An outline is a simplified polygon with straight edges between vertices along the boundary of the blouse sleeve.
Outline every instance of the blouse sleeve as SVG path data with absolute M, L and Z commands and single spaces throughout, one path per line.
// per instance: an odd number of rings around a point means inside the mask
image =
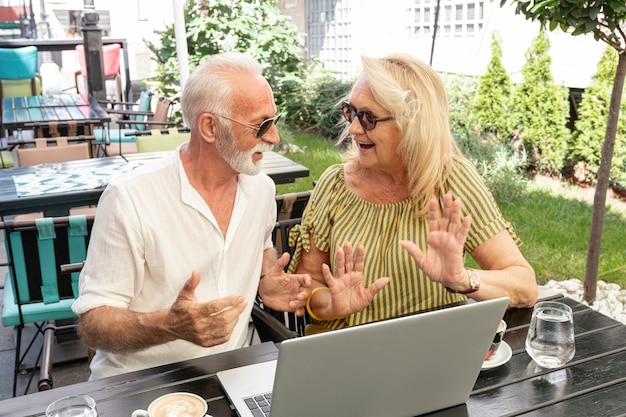
M 478 173 L 474 165 L 468 160 L 461 160 L 456 163 L 454 168 L 440 189 L 440 205 L 443 201 L 443 196 L 450 191 L 455 199 L 460 198 L 462 202 L 462 217 L 470 215 L 472 220 L 465 247 L 469 253 L 505 228 L 518 246 L 523 244 L 515 233 L 511 224 L 504 219 L 491 193 Z
M 315 186 L 308 203 L 304 211 L 301 224 L 293 227 L 290 232 L 289 241 L 289 246 L 295 246 L 295 251 L 287 271 L 292 274 L 296 269 L 301 259 L 303 249 L 310 253 L 311 247 L 311 238 L 314 238 L 316 247 L 320 250 L 326 252 L 330 250 L 330 236 L 332 228 L 333 209 L 336 205 L 337 199 L 341 198 L 338 193 L 342 183 L 341 178 L 343 171 L 343 165 L 332 165 L 323 173 Z

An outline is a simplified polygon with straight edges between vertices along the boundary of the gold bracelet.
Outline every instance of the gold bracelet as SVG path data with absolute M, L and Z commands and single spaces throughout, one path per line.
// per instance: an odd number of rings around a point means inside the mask
M 316 294 L 316 292 L 323 290 L 327 290 L 330 291 L 330 288 L 324 286 L 320 286 L 313 289 L 310 296 L 307 298 L 306 305 L 306 309 L 308 313 L 311 318 L 317 321 L 324 321 L 313 313 L 310 305 L 312 297 Z

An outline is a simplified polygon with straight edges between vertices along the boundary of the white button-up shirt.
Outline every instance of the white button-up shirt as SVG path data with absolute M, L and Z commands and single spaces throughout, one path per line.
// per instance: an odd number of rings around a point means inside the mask
M 271 232 L 276 221 L 275 184 L 266 174 L 251 176 L 240 174 L 236 198 L 230 222 L 224 239 L 209 206 L 189 183 L 178 150 L 172 155 L 120 177 L 109 185 L 101 197 L 89 245 L 87 259 L 80 277 L 79 289 L 80 295 L 73 306 L 74 312 L 79 315 L 95 307 L 108 306 L 140 312 L 152 312 L 169 308 L 193 270 L 201 271 L 201 281 L 196 291 L 198 302 L 204 302 L 229 295 L 243 295 L 248 303 L 229 341 L 216 347 L 205 348 L 183 340 L 177 340 L 129 354 L 120 354 L 98 351 L 91 364 L 91 379 L 103 377 L 240 348 L 246 344 L 249 317 L 258 287 L 264 249 L 272 247 Z

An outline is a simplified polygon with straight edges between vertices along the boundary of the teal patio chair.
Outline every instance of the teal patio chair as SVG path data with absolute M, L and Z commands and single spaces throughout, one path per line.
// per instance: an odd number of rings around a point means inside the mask
M 36 95 L 41 95 L 41 79 L 38 73 L 38 49 L 34 46 L 27 46 L 16 48 L 0 48 L 0 92 L 2 97 L 14 97 Z
M 94 216 L 77 215 L 64 217 L 4 221 L 0 226 L 4 230 L 9 272 L 5 278 L 2 318 L 2 324 L 6 327 L 16 327 L 16 344 L 12 394 L 16 395 L 18 374 L 26 368 L 25 359 L 31 350 L 36 351 L 35 346 L 41 346 L 25 391 L 29 389 L 38 365 L 40 369 L 38 390 L 52 389 L 52 377 L 51 373 L 54 335 L 57 329 L 57 324 L 68 323 L 63 329 L 74 329 L 76 316 L 70 308 L 78 294 L 78 273 L 66 274 L 61 273 L 61 265 L 82 262 L 86 259 L 86 252 Z M 24 327 L 31 324 L 36 332 L 30 341 L 21 340 L 25 337 Z
M 173 126 L 175 123 L 169 121 L 170 112 L 173 105 L 173 101 L 164 97 L 160 97 L 156 104 L 154 112 L 150 110 L 153 93 L 149 90 L 146 90 L 141 93 L 139 100 L 136 104 L 135 110 L 112 108 L 107 108 L 108 113 L 119 115 L 115 122 L 118 128 L 110 129 L 106 132 L 103 128 L 94 129 L 94 135 L 96 138 L 96 145 L 102 146 L 106 143 L 108 134 L 108 147 L 106 153 L 108 155 L 137 153 L 136 137 L 135 132 L 141 132 L 151 129 L 159 129 L 169 126 Z M 118 106 L 120 103 L 108 102 L 111 105 Z
M 38 73 L 38 49 L 34 46 L 27 46 L 16 48 L 0 48 L 0 114 L 2 114 L 2 102 L 1 98 L 31 96 L 41 95 L 42 89 L 41 77 Z M 5 137 L 5 130 L 0 121 L 0 134 Z

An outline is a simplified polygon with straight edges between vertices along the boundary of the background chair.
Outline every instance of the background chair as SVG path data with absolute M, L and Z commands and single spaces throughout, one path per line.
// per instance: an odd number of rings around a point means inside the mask
M 102 52 L 105 80 L 113 80 L 115 83 L 115 88 L 113 96 L 115 100 L 122 101 L 122 87 L 120 65 L 120 56 L 121 46 L 118 44 L 108 44 L 102 46 Z M 80 44 L 75 47 L 80 69 L 75 72 L 75 85 L 77 91 L 86 93 L 88 91 L 87 80 L 87 71 L 84 47 L 84 45 Z M 79 79 L 82 79 L 83 88 L 79 88 Z
M 275 198 L 277 210 L 277 222 L 290 219 L 301 219 L 304 210 L 309 200 L 311 194 L 311 190 L 294 193 L 289 193 L 278 195 Z M 274 229 L 273 239 L 277 253 L 280 254 L 286 250 L 292 252 L 292 250 L 282 243 L 286 241 L 286 237 L 284 240 L 281 233 L 277 233 L 280 228 L 278 227 Z
M 187 131 L 180 131 L 176 128 L 172 128 L 165 130 L 151 130 L 149 134 L 136 137 L 137 145 L 137 150 L 139 153 L 146 152 L 153 152 L 174 150 L 179 145 L 189 140 L 191 134 Z
M 275 311 L 264 305 L 261 298 L 257 296 L 252 312 L 252 320 L 259 338 L 263 342 L 268 341 L 279 342 L 289 338 L 304 336 L 306 325 L 312 321 L 306 312 L 304 316 L 300 317 L 293 313 Z M 303 192 L 283 194 L 275 197 L 277 208 L 277 219 L 272 236 L 273 242 L 278 254 L 286 252 L 293 256 L 296 247 L 289 245 L 288 239 L 291 228 L 301 222 L 301 218 L 308 202 L 312 191 L 308 190 Z
M 263 304 L 261 297 L 257 296 L 252 312 L 252 320 L 259 338 L 263 342 L 269 341 L 278 342 L 286 339 L 305 335 L 305 326 L 310 323 L 310 318 L 306 312 L 304 316 L 299 317 L 294 313 L 282 312 L 273 310 Z M 283 252 L 288 252 L 292 257 L 296 247 L 287 245 L 290 229 L 301 222 L 301 218 L 285 219 L 277 221 L 273 232 L 274 244 L 276 245 L 278 238 L 281 242 L 285 242 Z
M 35 147 L 25 148 L 16 148 L 15 151 L 19 166 L 31 166 L 45 163 L 60 162 L 64 162 L 72 160 L 87 159 L 91 158 L 91 144 L 87 141 L 72 144 L 68 144 L 67 138 L 60 137 L 56 139 L 56 146 L 48 146 L 48 138 L 38 138 L 34 139 L 35 143 Z
M 38 73 L 38 49 L 33 46 L 28 46 L 17 48 L 0 48 L 0 98 L 42 95 L 42 85 L 41 78 Z M 4 127 L 0 122 L 0 132 L 2 136 L 7 136 Z M 0 100 L 0 115 L 2 112 L 2 100 Z
M 0 48 L 0 92 L 2 97 L 13 97 L 35 95 L 41 95 L 41 79 L 38 74 L 38 49 L 34 46 L 27 46 L 18 48 Z
M 174 126 L 175 123 L 169 121 L 171 112 L 174 102 L 166 97 L 160 97 L 156 102 L 154 111 L 150 111 L 153 92 L 146 90 L 141 93 L 139 101 L 129 106 L 129 103 L 106 102 L 109 107 L 106 111 L 117 116 L 114 122 L 115 128 L 108 128 L 109 142 L 110 146 L 106 147 L 106 155 L 112 155 L 133 153 L 137 153 L 136 136 L 136 132 L 143 132 L 149 129 L 162 129 L 168 126 Z M 93 130 L 96 138 L 96 144 L 101 146 L 106 142 L 104 129 L 98 128 Z M 120 110 L 120 105 L 127 107 Z
M 15 166 L 15 164 L 12 153 L 11 152 L 8 148 L 4 149 L 4 148 L 0 150 L 0 168 L 10 168 Z
M 40 391 L 52 388 L 53 384 L 51 371 L 52 367 L 54 336 L 60 337 L 62 332 L 70 331 L 75 334 L 74 321 L 76 317 L 72 311 L 71 306 L 78 294 L 78 273 L 62 274 L 59 265 L 84 262 L 94 216 L 71 216 L 55 218 L 44 218 L 22 221 L 6 221 L 0 224 L 5 234 L 5 244 L 9 268 L 5 281 L 2 315 L 2 322 L 5 327 L 15 326 L 16 332 L 16 347 L 14 363 L 13 396 L 16 395 L 17 374 L 26 368 L 25 362 L 31 350 L 41 342 L 41 348 L 32 369 L 32 373 L 25 391 L 27 392 L 39 364 L 40 376 L 38 387 Z M 32 324 L 36 330 L 31 341 L 22 340 L 25 336 L 24 327 Z M 61 321 L 66 321 L 68 326 L 58 326 Z M 84 357 L 88 356 L 85 348 Z

